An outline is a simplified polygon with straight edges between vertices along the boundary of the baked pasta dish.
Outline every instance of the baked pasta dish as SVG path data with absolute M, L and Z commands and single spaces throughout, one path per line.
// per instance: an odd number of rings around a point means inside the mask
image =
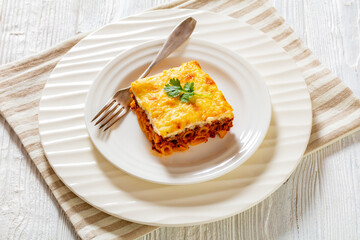
M 131 95 L 133 99 L 131 103 L 131 107 L 137 116 L 140 127 L 148 139 L 152 144 L 153 149 L 163 155 L 169 155 L 177 151 L 184 151 L 188 149 L 190 145 L 196 145 L 200 143 L 207 142 L 210 137 L 213 138 L 218 135 L 221 139 L 227 134 L 232 126 L 234 116 L 232 108 L 209 75 L 202 70 L 198 62 L 192 61 L 183 64 L 179 67 L 166 70 L 159 74 L 134 81 L 131 85 Z

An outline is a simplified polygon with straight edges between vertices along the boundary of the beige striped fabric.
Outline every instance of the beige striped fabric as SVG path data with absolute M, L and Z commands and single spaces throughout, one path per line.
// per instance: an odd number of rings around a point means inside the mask
M 157 228 L 155 227 L 141 225 L 116 218 L 100 211 L 86 203 L 79 198 L 66 187 L 54 173 L 46 159 L 41 145 L 38 130 L 38 108 L 42 90 L 51 71 L 66 52 L 87 34 L 77 36 L 34 56 L 0 67 L 0 111 L 14 130 L 21 140 L 29 155 L 36 165 L 58 201 L 60 205 L 71 221 L 76 231 L 82 239 L 134 239 Z M 311 96 L 313 111 L 313 122 L 311 138 L 306 152 L 307 154 L 331 143 L 342 137 L 360 129 L 360 102 L 343 82 L 321 64 L 299 39 L 294 32 L 284 21 L 266 0 L 179 0 L 159 8 L 181 8 L 204 9 L 228 15 L 250 24 L 271 36 L 276 41 L 290 54 L 302 70 Z

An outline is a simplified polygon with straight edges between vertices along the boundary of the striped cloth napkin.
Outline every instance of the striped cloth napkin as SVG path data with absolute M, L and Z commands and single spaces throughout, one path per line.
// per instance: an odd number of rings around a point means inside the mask
M 39 54 L 0 67 L 0 111 L 17 134 L 62 208 L 69 218 L 80 237 L 84 239 L 133 239 L 152 231 L 158 227 L 141 225 L 116 218 L 100 211 L 81 200 L 64 185 L 55 174 L 48 163 L 41 145 L 38 129 L 38 108 L 42 90 L 50 73 L 62 56 L 87 34 L 77 36 Z M 296 35 L 292 29 L 283 20 L 267 0 L 220 0 L 216 1 L 210 0 L 180 0 L 158 7 L 158 9 L 175 8 L 203 9 L 224 14 L 248 23 L 269 35 L 290 54 L 302 70 L 311 96 L 313 111 L 313 123 L 311 137 L 306 152 L 308 154 L 335 141 L 341 137 L 348 135 L 360 128 L 360 102 L 348 87 L 329 70 L 322 65 Z

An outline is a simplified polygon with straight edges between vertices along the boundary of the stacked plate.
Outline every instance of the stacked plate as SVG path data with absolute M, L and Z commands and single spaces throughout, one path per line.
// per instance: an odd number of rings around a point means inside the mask
M 269 37 L 249 25 L 230 18 L 210 12 L 175 9 L 142 13 L 106 26 L 85 38 L 67 53 L 55 68 L 47 83 L 41 100 L 39 121 L 42 143 L 49 162 L 57 174 L 72 191 L 90 204 L 112 215 L 135 222 L 153 225 L 190 225 L 208 222 L 227 217 L 243 211 L 261 201 L 277 189 L 295 169 L 306 148 L 311 128 L 311 104 L 306 85 L 300 71 L 289 55 Z M 192 147 L 188 151 L 174 154 L 169 157 L 159 157 L 151 154 L 151 146 L 138 126 L 135 114 L 131 112 L 110 131 L 103 133 L 93 126 L 89 120 L 104 104 L 117 89 L 127 86 L 140 75 L 155 56 L 162 43 L 175 25 L 191 15 L 198 23 L 191 39 L 158 65 L 150 74 L 153 74 L 191 60 L 197 60 L 201 66 L 215 81 L 234 110 L 234 126 L 224 139 L 212 139 L 207 143 Z

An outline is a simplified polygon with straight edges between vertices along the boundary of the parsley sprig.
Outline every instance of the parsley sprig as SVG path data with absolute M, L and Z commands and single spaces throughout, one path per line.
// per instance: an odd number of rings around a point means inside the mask
M 189 101 L 194 95 L 199 96 L 208 96 L 195 93 L 194 90 L 194 82 L 189 82 L 185 83 L 184 87 L 182 87 L 179 79 L 177 78 L 172 78 L 169 80 L 169 84 L 166 84 L 164 90 L 170 98 L 171 97 L 176 97 L 180 96 L 180 100 L 183 102 L 189 102 Z

